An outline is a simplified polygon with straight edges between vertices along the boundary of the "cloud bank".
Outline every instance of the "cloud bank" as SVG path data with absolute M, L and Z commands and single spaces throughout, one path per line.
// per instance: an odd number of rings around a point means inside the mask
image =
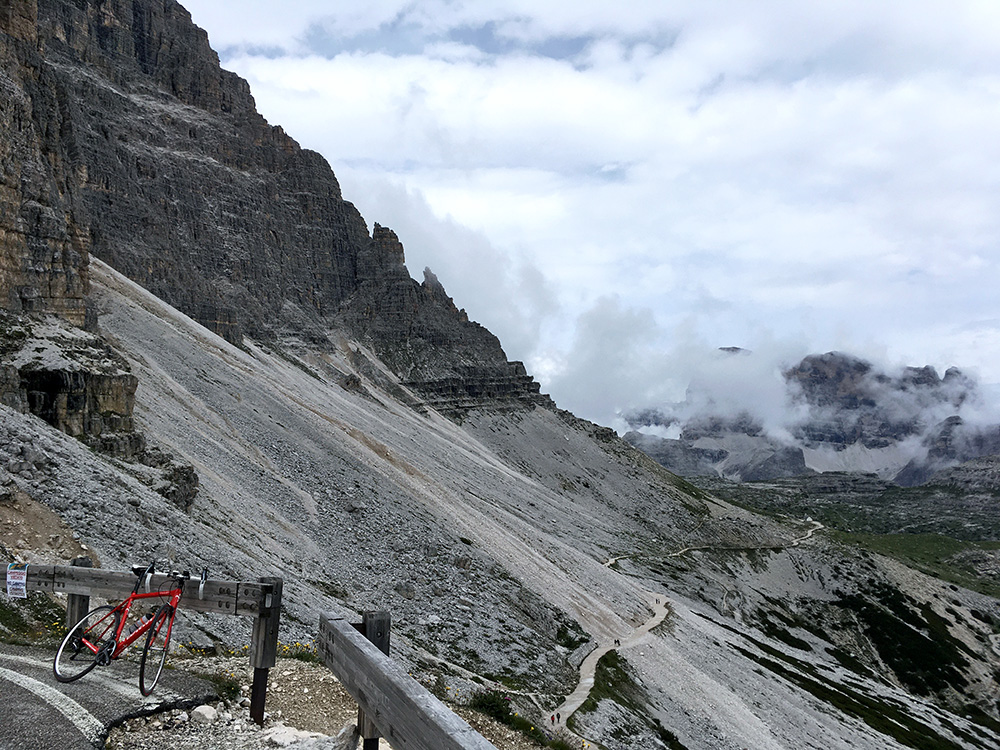
M 189 0 L 184 4 L 207 30 L 226 67 L 248 79 L 262 114 L 329 159 L 349 196 L 367 218 L 397 230 L 414 273 L 430 265 L 460 307 L 499 335 L 511 357 L 524 360 L 561 405 L 609 425 L 619 411 L 648 404 L 686 385 L 719 346 L 823 352 L 838 348 L 889 364 L 960 365 L 989 383 L 1000 381 L 1000 323 L 994 303 L 998 283 L 1000 141 L 1000 6 L 991 2 L 726 2 L 548 3 L 505 1 L 334 3 L 307 0 L 282 8 L 261 1 L 241 2 L 239 14 L 221 0 Z

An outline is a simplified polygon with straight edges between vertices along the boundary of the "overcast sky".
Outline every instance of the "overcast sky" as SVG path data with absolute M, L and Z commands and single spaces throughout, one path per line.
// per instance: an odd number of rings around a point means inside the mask
M 560 406 L 609 425 L 619 410 L 680 399 L 691 378 L 715 378 L 752 401 L 773 385 L 779 365 L 812 352 L 847 351 L 887 364 L 959 366 L 987 383 L 1000 382 L 1000 3 L 995 0 L 808 0 L 573 0 L 365 0 L 180 0 L 208 34 L 224 65 L 248 80 L 261 113 L 301 143 L 323 154 L 366 219 L 395 229 L 403 243 L 411 275 L 431 267 L 459 306 L 499 336 L 510 359 L 522 359 Z M 718 375 L 714 350 L 725 345 L 751 348 L 772 365 L 756 365 L 759 387 Z

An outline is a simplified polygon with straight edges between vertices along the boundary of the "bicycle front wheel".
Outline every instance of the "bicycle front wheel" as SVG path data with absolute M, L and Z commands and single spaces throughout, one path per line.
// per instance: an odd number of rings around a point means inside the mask
M 156 614 L 148 632 L 140 663 L 139 678 L 140 693 L 144 696 L 148 696 L 153 690 L 159 678 L 164 666 L 168 650 L 173 621 L 174 609 L 170 604 L 164 604 Z
M 116 635 L 119 613 L 115 607 L 105 605 L 93 609 L 71 628 L 59 646 L 53 662 L 54 677 L 61 682 L 70 682 L 80 678 L 97 666 L 99 655 L 107 654 L 109 648 L 113 651 Z

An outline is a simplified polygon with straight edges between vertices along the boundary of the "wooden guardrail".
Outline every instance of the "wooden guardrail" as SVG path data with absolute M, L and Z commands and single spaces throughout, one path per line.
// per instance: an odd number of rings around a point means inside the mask
M 207 579 L 203 588 L 195 577 L 185 585 L 179 608 L 201 612 L 254 618 L 250 651 L 250 661 L 254 671 L 251 693 L 250 716 L 262 725 L 268 672 L 276 663 L 282 589 L 282 578 L 262 578 L 257 582 L 247 582 Z M 71 629 L 89 610 L 89 596 L 94 595 L 113 600 L 125 599 L 135 587 L 136 575 L 132 573 L 92 568 L 89 558 L 75 558 L 70 566 L 28 564 L 24 590 L 67 594 L 67 627 Z M 149 583 L 150 592 L 169 587 L 169 577 L 164 574 L 152 574 Z
M 332 614 L 321 614 L 319 625 L 319 646 L 320 656 L 357 703 L 362 714 L 358 725 L 364 739 L 364 750 L 377 747 L 379 734 L 396 750 L 496 750 L 495 746 L 479 734 L 433 695 L 387 655 L 390 623 L 388 613 L 366 613 L 363 625 L 354 625 Z

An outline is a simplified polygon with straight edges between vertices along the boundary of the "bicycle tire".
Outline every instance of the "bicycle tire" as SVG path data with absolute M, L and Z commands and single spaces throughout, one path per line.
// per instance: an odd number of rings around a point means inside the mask
M 99 649 L 108 642 L 109 637 L 114 642 L 120 613 L 117 608 L 109 605 L 102 605 L 90 611 L 69 630 L 58 648 L 53 661 L 53 673 L 57 681 L 66 683 L 79 679 L 92 670 L 98 664 L 98 654 L 90 648 Z
M 174 610 L 170 604 L 163 604 L 154 617 L 147 636 L 140 663 L 139 676 L 139 687 L 143 696 L 150 695 L 158 681 L 164 667 L 169 646 Z

